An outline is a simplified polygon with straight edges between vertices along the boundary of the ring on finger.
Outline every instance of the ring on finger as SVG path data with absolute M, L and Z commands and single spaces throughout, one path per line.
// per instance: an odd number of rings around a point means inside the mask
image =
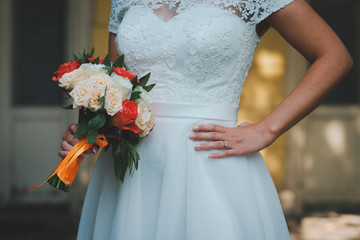
M 222 140 L 224 147 L 224 148 L 228 148 L 228 146 L 225 140 Z

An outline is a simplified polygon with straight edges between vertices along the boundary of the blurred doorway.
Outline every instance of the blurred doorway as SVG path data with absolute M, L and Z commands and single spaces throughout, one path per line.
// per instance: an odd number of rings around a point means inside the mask
M 8 39 L 3 39 L 2 48 L 7 47 L 4 58 L 9 61 L 1 63 L 8 75 L 2 78 L 2 89 L 5 93 L 1 95 L 2 100 L 7 103 L 6 114 L 2 115 L 2 132 L 7 138 L 7 148 L 2 150 L 1 166 L 0 173 L 5 180 L 0 191 L 1 200 L 5 202 L 19 202 L 23 203 L 46 202 L 65 202 L 65 196 L 47 187 L 39 188 L 36 193 L 27 191 L 29 187 L 41 183 L 51 172 L 60 160 L 57 155 L 66 116 L 59 106 L 62 98 L 61 93 L 51 81 L 51 74 L 64 59 L 66 32 L 66 1 L 48 1 L 44 0 L 28 1 L 14 0 L 16 1 L 2 1 L 2 7 L 6 8 L 7 12 L 2 18 L 9 25 L 1 27 L 2 35 Z
M 62 135 L 69 124 L 76 121 L 76 112 L 65 110 L 60 107 L 63 97 L 59 88 L 51 80 L 52 72 L 56 71 L 60 64 L 71 59 L 71 52 L 81 52 L 84 48 L 88 49 L 91 41 L 90 36 L 93 16 L 92 7 L 92 0 L 70 1 L 66 0 L 58 1 L 36 0 L 32 1 L 13 0 L 0 0 L 0 48 L 1 52 L 0 75 L 0 129 L 1 133 L 0 144 L 0 204 L 18 203 L 32 204 L 37 203 L 76 204 L 82 201 L 85 190 L 77 191 L 69 195 L 54 189 L 46 185 L 32 192 L 28 192 L 29 187 L 41 183 L 52 173 L 61 159 L 58 155 Z M 76 210 L 80 212 L 81 207 Z

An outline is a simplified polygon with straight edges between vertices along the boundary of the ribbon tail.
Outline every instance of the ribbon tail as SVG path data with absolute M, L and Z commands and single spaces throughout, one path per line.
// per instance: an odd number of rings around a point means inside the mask
M 55 173 L 54 171 L 45 181 L 40 184 L 36 186 L 31 187 L 29 190 L 30 191 L 34 190 L 35 189 L 40 187 L 45 183 L 56 174 Z
M 48 183 L 57 189 L 59 189 L 68 192 L 77 173 L 79 169 L 81 163 L 84 158 L 79 156 L 92 147 L 93 143 L 89 145 L 87 137 L 81 140 L 76 144 L 75 144 L 68 154 L 60 163 L 53 173 L 42 183 L 40 185 L 31 187 L 28 191 L 31 191 L 41 186 L 46 182 L 50 182 Z M 97 138 L 95 143 L 102 147 L 106 146 L 108 143 L 104 135 L 100 133 Z

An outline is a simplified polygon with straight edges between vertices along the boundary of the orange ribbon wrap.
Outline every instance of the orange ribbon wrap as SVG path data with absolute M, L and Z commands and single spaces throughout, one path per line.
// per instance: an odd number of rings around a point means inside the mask
M 40 185 L 31 187 L 28 191 L 31 191 L 41 186 L 56 174 L 61 181 L 67 186 L 71 185 L 79 169 L 81 163 L 84 157 L 79 156 L 83 153 L 89 149 L 95 144 L 96 144 L 103 148 L 108 144 L 107 140 L 103 134 L 99 134 L 96 139 L 95 143 L 88 143 L 88 137 L 82 139 L 77 143 L 73 147 L 64 159 L 60 163 L 53 173 L 42 183 Z

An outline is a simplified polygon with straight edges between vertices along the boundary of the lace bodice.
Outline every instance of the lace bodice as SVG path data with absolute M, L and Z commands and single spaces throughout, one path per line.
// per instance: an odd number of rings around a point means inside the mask
M 119 52 L 125 54 L 125 63 L 129 70 L 141 76 L 148 72 L 152 74 L 150 80 L 158 85 L 151 91 L 152 97 L 155 102 L 189 103 L 237 106 L 244 81 L 245 81 L 259 38 L 256 32 L 256 25 L 274 12 L 292 2 L 293 0 L 205 0 L 198 1 L 182 0 L 113 0 L 109 27 L 109 31 L 117 34 L 116 43 Z

